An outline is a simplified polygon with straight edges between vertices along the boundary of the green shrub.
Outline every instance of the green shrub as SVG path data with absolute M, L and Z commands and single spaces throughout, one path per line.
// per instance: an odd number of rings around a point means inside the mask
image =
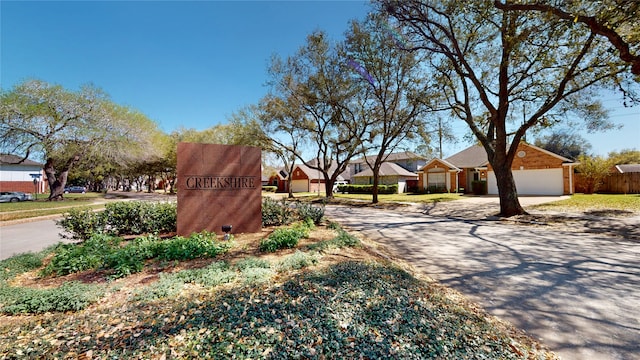
M 61 227 L 66 233 L 61 234 L 63 238 L 78 240 L 85 240 L 91 237 L 95 233 L 99 233 L 103 232 L 105 227 L 104 218 L 101 213 L 95 212 L 89 208 L 72 208 L 69 212 L 65 214 L 61 220 L 56 221 L 56 224 Z
M 60 312 L 81 310 L 95 302 L 103 295 L 103 291 L 99 286 L 80 283 L 81 282 L 67 282 L 57 288 L 49 289 L 40 289 L 21 287 L 0 286 L 0 303 L 3 304 L 1 311 L 6 314 L 31 313 L 42 313 L 55 311 Z
M 107 204 L 103 212 L 94 212 L 90 209 L 71 209 L 57 224 L 70 235 L 62 234 L 66 237 L 81 240 L 85 240 L 95 233 L 107 233 L 115 235 L 133 235 L 147 233 L 161 233 L 174 232 L 176 228 L 177 207 L 175 203 L 156 203 L 136 201 L 130 202 L 116 202 Z
M 105 260 L 113 253 L 117 250 L 122 239 L 104 234 L 95 234 L 81 244 L 62 244 L 58 246 L 50 262 L 42 271 L 43 276 L 54 274 L 59 276 L 101 267 L 105 265 Z
M 262 186 L 262 191 L 267 192 L 271 192 L 275 193 L 276 192 L 278 187 L 276 186 Z
M 280 261 L 276 267 L 278 271 L 282 271 L 295 270 L 310 266 L 318 263 L 320 256 L 317 254 L 310 254 L 300 251 L 296 251 L 295 253 L 286 257 L 281 261 Z
M 277 229 L 265 239 L 260 242 L 259 249 L 265 252 L 272 252 L 286 248 L 294 248 L 298 243 L 300 238 L 309 237 L 309 228 L 307 223 L 300 223 L 290 228 L 279 228 Z
M 338 191 L 342 193 L 361 194 L 373 194 L 373 185 L 344 184 L 342 185 L 338 185 Z M 396 194 L 398 191 L 398 184 L 393 184 L 391 185 L 378 185 L 378 194 Z
M 298 214 L 298 218 L 303 221 L 309 219 L 313 221 L 313 223 L 317 225 L 321 223 L 324 216 L 325 210 L 324 206 L 320 207 L 316 207 L 309 203 L 300 202 L 296 205 L 296 209 Z
M 216 240 L 216 234 L 205 232 L 192 234 L 189 238 L 177 237 L 163 242 L 162 249 L 158 255 L 161 260 L 188 260 L 203 257 L 214 257 L 227 251 L 232 245 L 227 242 L 222 243 Z
M 107 204 L 102 215 L 105 219 L 105 224 L 108 231 L 117 235 L 128 234 L 133 235 L 147 233 L 161 233 L 172 232 L 176 230 L 176 220 L 177 212 L 176 204 L 172 203 L 158 203 L 135 201 L 130 202 L 116 202 Z
M 284 198 L 281 202 L 268 197 L 264 197 L 262 204 L 262 226 L 273 226 L 288 225 L 294 221 L 294 212 L 286 203 Z
M 242 281 L 246 284 L 254 284 L 261 283 L 267 281 L 274 275 L 274 271 L 272 269 L 262 268 L 246 268 L 241 273 Z

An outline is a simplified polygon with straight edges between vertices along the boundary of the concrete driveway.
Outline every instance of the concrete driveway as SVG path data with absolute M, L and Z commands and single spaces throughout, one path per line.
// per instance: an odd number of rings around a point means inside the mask
M 476 198 L 476 204 L 455 202 L 438 204 L 421 209 L 409 207 L 399 211 L 356 207 L 328 206 L 325 212 L 327 217 L 384 245 L 396 256 L 409 262 L 418 270 L 463 293 L 491 313 L 508 321 L 539 339 L 564 359 L 640 359 L 640 242 L 620 237 L 545 227 L 487 220 L 469 220 L 483 218 L 481 210 L 473 216 L 452 217 L 434 216 L 445 207 L 459 206 L 463 210 L 473 210 L 474 206 L 497 212 L 496 198 L 493 205 L 485 198 Z

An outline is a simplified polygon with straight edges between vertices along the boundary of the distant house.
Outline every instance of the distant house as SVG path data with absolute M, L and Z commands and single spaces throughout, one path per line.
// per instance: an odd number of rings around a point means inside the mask
M 620 164 L 615 166 L 616 171 L 622 174 L 627 173 L 640 173 L 640 164 Z
M 552 195 L 573 194 L 575 188 L 574 167 L 580 164 L 569 159 L 530 144 L 522 142 L 518 146 L 517 152 L 512 164 L 512 170 L 518 194 L 523 195 Z M 494 195 L 498 194 L 497 180 L 483 147 L 474 145 L 446 159 L 433 159 L 419 171 L 419 185 L 426 189 L 432 186 L 444 186 L 448 192 L 462 191 L 471 192 L 473 180 L 487 181 L 487 192 Z
M 292 192 L 325 192 L 325 181 L 323 173 L 304 164 L 299 164 L 294 166 L 291 176 L 291 184 Z M 338 176 L 335 182 L 342 183 L 347 183 L 346 175 L 346 171 Z M 329 169 L 329 173 L 333 173 L 333 171 L 338 166 L 334 163 Z M 312 165 L 317 164 L 317 160 L 313 160 L 308 163 Z
M 268 185 L 272 186 L 276 186 L 277 188 L 276 192 L 283 193 L 288 191 L 288 174 L 286 170 L 282 169 L 272 172 L 269 176 Z
M 398 193 L 405 193 L 408 189 L 408 183 L 414 182 L 418 180 L 418 174 L 409 171 L 395 163 L 389 162 L 383 162 L 379 170 L 379 185 L 398 185 Z M 369 168 L 352 176 L 351 182 L 354 184 L 358 184 L 362 185 L 373 184 L 373 171 Z
M 0 191 L 19 191 L 27 193 L 33 193 L 37 189 L 39 194 L 45 192 L 47 189 L 43 168 L 43 164 L 27 159 L 20 163 L 23 157 L 9 154 L 0 154 Z M 34 178 L 36 181 L 34 185 Z
M 381 165 L 379 176 L 380 176 L 379 183 L 382 185 L 390 185 L 397 184 L 399 193 L 408 191 L 408 189 L 416 186 L 418 178 L 416 171 L 425 165 L 427 161 L 426 157 L 407 151 L 403 152 L 391 153 Z M 369 159 L 363 157 L 354 160 L 349 163 L 346 173 L 347 173 L 346 179 L 351 183 L 356 184 L 373 184 L 373 173 L 366 161 L 372 162 L 376 159 Z

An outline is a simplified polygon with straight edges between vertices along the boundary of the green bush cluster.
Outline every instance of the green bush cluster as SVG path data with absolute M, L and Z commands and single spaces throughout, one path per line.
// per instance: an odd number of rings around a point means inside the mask
M 342 184 L 344 185 L 338 185 L 338 191 L 342 193 L 359 194 L 373 194 L 373 185 Z M 378 194 L 396 194 L 398 191 L 398 184 L 393 184 L 391 185 L 378 185 Z
M 259 249 L 265 252 L 274 252 L 280 249 L 289 248 L 294 248 L 298 243 L 300 238 L 307 238 L 309 235 L 309 231 L 314 227 L 312 220 L 308 220 L 295 224 L 294 226 L 287 228 L 279 228 L 277 229 L 265 239 L 260 242 Z
M 299 219 L 304 221 L 310 219 L 314 224 L 318 225 L 321 223 L 324 216 L 325 210 L 324 206 L 318 207 L 306 202 L 300 202 L 296 205 L 296 209 Z
M 271 192 L 275 193 L 276 192 L 278 187 L 276 186 L 262 186 L 262 191 L 267 192 Z
M 295 253 L 286 257 L 276 265 L 278 271 L 283 272 L 281 271 L 297 270 L 312 265 L 317 264 L 320 258 L 320 254 L 314 253 L 310 254 L 305 252 L 297 251 Z
M 104 234 L 95 234 L 84 243 L 76 244 L 62 245 L 42 273 L 46 275 L 54 274 L 59 275 L 65 275 L 71 273 L 90 269 L 103 268 L 112 270 L 112 277 L 117 278 L 141 271 L 144 267 L 145 261 L 154 258 L 167 261 L 195 259 L 201 257 L 214 257 L 227 251 L 231 245 L 227 242 L 217 242 L 215 234 L 205 232 L 203 233 L 195 233 L 188 237 L 175 237 L 171 239 L 163 240 L 155 235 L 140 237 L 130 242 L 125 246 L 121 246 L 122 239 Z
M 293 210 L 286 203 L 286 199 L 279 201 L 265 196 L 262 203 L 262 226 L 274 226 L 287 225 L 291 223 L 295 220 L 295 215 Z
M 81 310 L 95 302 L 103 295 L 103 290 L 97 285 L 84 284 L 79 282 L 67 282 L 57 288 L 45 289 L 41 289 L 22 287 L 13 287 L 5 285 L 0 285 L 0 303 L 3 305 L 1 309 L 2 313 L 8 314 L 29 313 L 42 313 L 56 311 L 60 312 Z
M 164 233 L 176 231 L 176 224 L 177 208 L 175 203 L 157 203 L 137 201 L 130 202 L 117 202 L 107 204 L 103 212 L 95 212 L 90 209 L 71 209 L 57 224 L 70 235 L 63 236 L 79 240 L 86 240 L 96 233 L 106 233 L 112 235 L 155 233 Z

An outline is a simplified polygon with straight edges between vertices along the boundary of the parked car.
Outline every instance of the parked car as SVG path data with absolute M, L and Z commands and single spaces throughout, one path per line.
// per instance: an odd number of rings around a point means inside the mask
M 65 193 L 82 193 L 82 194 L 86 193 L 86 188 L 83 186 L 71 186 L 69 187 L 65 187 L 64 192 Z
M 0 202 L 10 202 L 29 201 L 33 200 L 32 196 L 33 195 L 22 192 L 0 192 Z

